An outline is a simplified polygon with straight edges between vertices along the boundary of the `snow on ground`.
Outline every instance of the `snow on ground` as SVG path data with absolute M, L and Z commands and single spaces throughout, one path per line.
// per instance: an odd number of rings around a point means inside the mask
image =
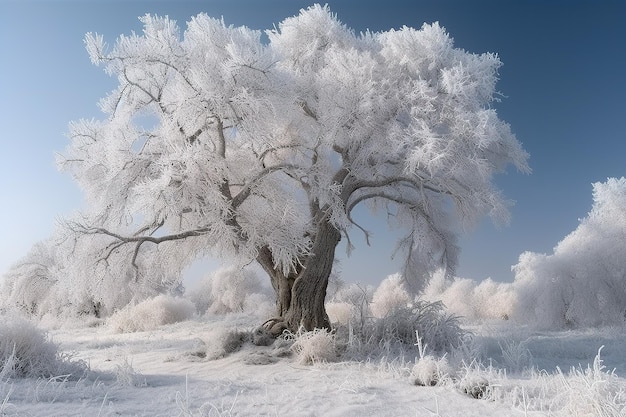
M 381 357 L 369 360 L 347 361 L 340 357 L 332 362 L 301 365 L 280 346 L 260 347 L 247 343 L 231 354 L 225 353 L 223 341 L 232 330 L 249 331 L 258 319 L 250 316 L 232 314 L 224 316 L 205 316 L 136 333 L 114 333 L 111 326 L 67 326 L 49 331 L 49 336 L 73 361 L 82 360 L 88 364 L 90 371 L 82 377 L 59 376 L 51 379 L 5 378 L 0 381 L 0 416 L 483 416 L 626 415 L 624 392 L 626 385 L 626 336 L 623 329 L 610 329 L 548 333 L 519 329 L 503 323 L 486 324 L 469 328 L 475 335 L 473 342 L 466 348 L 477 360 L 455 370 L 453 377 L 433 387 L 414 386 L 411 373 L 416 357 Z M 461 380 L 486 381 L 490 386 L 482 399 L 476 399 L 462 392 Z M 593 368 L 593 361 L 602 345 L 601 356 L 607 369 Z M 578 372 L 570 375 L 570 367 L 576 367 Z

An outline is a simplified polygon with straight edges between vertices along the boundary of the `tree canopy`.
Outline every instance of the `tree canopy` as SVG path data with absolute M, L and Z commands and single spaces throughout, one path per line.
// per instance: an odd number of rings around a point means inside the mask
M 237 259 L 242 265 L 256 261 L 269 274 L 278 298 L 277 318 L 270 325 L 276 333 L 284 328 L 328 326 L 323 301 L 338 242 L 343 238 L 350 243 L 355 233 L 369 237 L 366 225 L 357 224 L 351 214 L 358 205 L 368 205 L 406 232 L 399 246 L 407 257 L 405 278 L 443 265 L 452 272 L 457 261 L 456 220 L 468 226 L 485 215 L 507 221 L 508 204 L 491 179 L 510 164 L 527 173 L 527 155 L 506 123 L 499 119 L 496 111 L 499 58 L 493 53 L 474 54 L 455 47 L 452 39 L 438 23 L 383 32 L 358 34 L 341 23 L 328 7 L 314 5 L 265 32 L 232 26 L 203 14 L 191 18 L 183 32 L 168 17 L 143 16 L 144 33 L 121 36 L 109 46 L 99 34 L 87 34 L 85 41 L 92 62 L 117 78 L 119 85 L 100 102 L 105 119 L 74 121 L 70 127 L 71 144 L 58 162 L 84 189 L 87 209 L 83 218 L 69 223 L 70 230 L 84 236 L 98 236 L 99 263 L 123 265 L 131 272 L 118 279 L 141 281 L 156 276 L 166 283 L 198 256 L 210 255 Z

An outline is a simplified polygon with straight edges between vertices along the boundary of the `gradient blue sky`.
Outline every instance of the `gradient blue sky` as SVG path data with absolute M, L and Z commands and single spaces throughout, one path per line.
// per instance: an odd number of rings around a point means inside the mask
M 506 120 L 531 156 L 532 175 L 524 175 L 511 170 L 495 180 L 508 198 L 516 201 L 510 226 L 496 229 L 488 219 L 460 240 L 462 251 L 458 275 L 479 280 L 488 277 L 501 281 L 512 281 L 511 267 L 523 251 L 548 252 L 588 213 L 592 202 L 591 183 L 626 174 L 626 1 L 477 0 L 327 1 L 340 20 L 358 32 L 368 29 L 376 31 L 408 25 L 419 28 L 423 22 L 439 21 L 455 39 L 456 46 L 476 53 L 497 52 L 503 61 L 498 88 L 505 96 L 497 108 L 502 119 Z M 0 0 L 0 156 L 0 275 L 35 243 L 51 234 L 55 220 L 81 207 L 81 193 L 69 177 L 56 171 L 53 155 L 67 147 L 67 122 L 81 118 L 102 118 L 96 102 L 113 88 L 116 82 L 90 63 L 82 41 L 88 31 L 102 33 L 111 44 L 119 34 L 142 30 L 137 17 L 147 13 L 171 16 L 182 28 L 192 15 L 202 12 L 225 19 L 226 23 L 265 30 L 313 3 L 296 0 L 112 1 Z M 374 245 L 368 248 L 360 245 L 351 258 L 343 262 L 343 277 L 348 280 L 376 282 L 398 269 L 397 262 L 388 261 L 394 243 L 381 223 L 373 221 Z

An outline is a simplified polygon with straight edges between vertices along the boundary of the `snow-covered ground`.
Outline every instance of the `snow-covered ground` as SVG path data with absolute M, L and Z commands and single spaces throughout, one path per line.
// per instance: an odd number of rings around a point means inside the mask
M 418 355 L 412 349 L 403 356 L 379 356 L 366 360 L 348 360 L 341 355 L 331 361 L 303 364 L 292 354 L 287 343 L 264 347 L 244 341 L 239 349 L 235 335 L 251 330 L 258 318 L 243 314 L 203 316 L 134 333 L 116 333 L 110 324 L 65 326 L 48 331 L 48 336 L 71 361 L 83 361 L 89 366 L 85 374 L 50 378 L 20 378 L 0 375 L 0 416 L 515 416 L 626 415 L 626 335 L 623 328 L 557 332 L 537 332 L 513 326 L 504 321 L 470 327 L 475 337 L 458 353 L 467 359 L 461 363 L 450 356 L 448 371 L 435 386 L 415 386 L 413 369 Z M 467 385 L 484 388 L 478 400 L 463 392 Z M 602 364 L 596 355 L 600 351 Z

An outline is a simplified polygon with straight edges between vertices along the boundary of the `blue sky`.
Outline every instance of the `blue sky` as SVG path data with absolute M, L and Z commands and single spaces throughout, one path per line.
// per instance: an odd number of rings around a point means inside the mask
M 509 227 L 495 228 L 488 219 L 460 240 L 462 251 L 458 275 L 479 280 L 488 277 L 501 281 L 512 281 L 511 267 L 523 251 L 550 252 L 557 242 L 574 229 L 592 206 L 591 183 L 626 174 L 626 1 L 576 1 L 430 0 L 369 2 L 368 1 L 327 1 L 340 20 L 357 31 L 382 30 L 404 26 L 420 27 L 423 22 L 439 21 L 455 39 L 455 45 L 474 53 L 497 52 L 504 64 L 497 89 L 505 96 L 497 108 L 501 118 L 508 122 L 530 155 L 531 175 L 523 175 L 511 170 L 495 180 L 506 196 L 516 202 Z M 31 245 L 51 234 L 55 220 L 81 207 L 81 192 L 68 176 L 56 171 L 53 155 L 67 147 L 67 122 L 82 118 L 102 117 L 96 102 L 113 88 L 116 82 L 90 63 L 82 42 L 86 32 L 99 32 L 111 43 L 119 34 L 142 30 L 137 17 L 147 13 L 171 16 L 183 27 L 191 16 L 201 12 L 225 19 L 226 23 L 266 29 L 313 3 L 296 0 L 112 1 L 0 0 L 0 129 L 0 274 L 27 252 Z M 397 269 L 397 262 L 388 261 L 394 243 L 382 225 L 373 221 L 374 245 L 360 248 L 342 266 L 344 279 L 375 283 Z

